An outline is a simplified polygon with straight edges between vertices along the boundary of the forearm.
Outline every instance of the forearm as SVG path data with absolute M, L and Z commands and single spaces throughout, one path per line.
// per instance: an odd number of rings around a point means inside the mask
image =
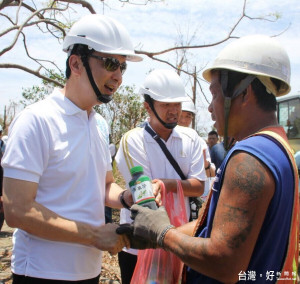
M 132 196 L 129 190 L 124 191 L 119 185 L 114 182 L 114 178 L 112 172 L 113 171 L 108 171 L 106 177 L 106 185 L 105 204 L 106 206 L 119 209 L 124 207 L 120 200 L 122 192 L 124 192 L 123 197 L 123 201 L 129 206 L 133 205 L 133 201 Z
M 109 207 L 114 208 L 120 209 L 124 207 L 120 200 L 121 194 L 123 193 L 124 189 L 123 189 L 118 185 L 116 183 L 112 183 L 108 185 L 107 184 L 106 193 L 105 205 Z M 127 189 L 123 196 L 125 203 L 129 206 L 131 206 L 133 203 L 132 197 L 130 191 L 128 190 Z
M 190 197 L 197 197 L 202 195 L 204 191 L 204 181 L 202 181 L 195 179 L 189 179 L 185 180 L 181 180 L 181 182 L 183 190 L 185 196 Z M 177 190 L 177 180 L 175 179 L 161 179 L 163 182 L 167 191 L 175 192 L 176 194 Z
M 164 249 L 173 253 L 181 259 L 186 265 L 190 267 L 194 270 L 207 276 L 213 278 L 222 282 L 231 283 L 235 283 L 238 279 L 238 271 L 236 274 L 233 270 L 232 264 L 229 258 L 220 251 L 214 248 L 212 241 L 210 238 L 207 239 L 195 237 L 188 235 L 183 232 L 181 227 L 169 230 L 166 235 L 164 239 Z
M 8 178 L 4 178 L 4 185 L 3 198 L 6 221 L 9 227 L 19 228 L 37 237 L 53 241 L 57 241 L 81 244 L 95 247 L 101 250 L 106 250 L 115 253 L 121 248 L 127 245 L 124 239 L 119 237 L 115 231 L 118 225 L 114 224 L 109 224 L 95 227 L 83 222 L 67 219 L 42 205 L 35 200 L 38 186 L 36 183 L 20 180 Z
M 178 231 L 189 236 L 193 236 L 192 235 L 194 231 L 194 229 L 197 223 L 197 220 L 193 220 L 195 221 L 189 222 L 181 226 L 176 228 L 177 230 Z
M 96 228 L 84 223 L 78 222 L 64 218 L 40 204 L 34 201 L 28 203 L 24 207 L 17 204 L 12 204 L 4 198 L 4 206 L 6 218 L 6 221 L 9 226 L 19 228 L 35 236 L 53 241 L 60 241 L 77 243 L 87 245 L 93 245 Z
M 208 161 L 206 161 L 207 163 L 205 167 L 206 176 L 209 178 L 210 177 L 214 177 L 215 175 L 216 168 L 214 164 Z

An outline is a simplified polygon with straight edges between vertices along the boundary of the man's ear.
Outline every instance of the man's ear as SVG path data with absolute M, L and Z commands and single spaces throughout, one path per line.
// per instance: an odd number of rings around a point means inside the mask
M 254 96 L 252 85 L 250 84 L 242 94 L 242 102 L 245 103 L 251 102 L 254 98 L 255 100 L 255 94 Z
M 151 108 L 150 107 L 149 103 L 148 103 L 144 101 L 144 107 L 150 115 L 151 111 L 152 112 Z
M 82 61 L 81 60 L 80 56 L 74 54 L 69 57 L 69 62 L 68 62 L 71 72 L 71 74 L 78 76 L 82 73 L 83 65 Z

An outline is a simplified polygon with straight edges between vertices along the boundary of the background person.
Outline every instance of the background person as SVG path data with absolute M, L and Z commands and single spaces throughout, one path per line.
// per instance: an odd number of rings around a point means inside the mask
M 2 163 L 4 170 L 4 207 L 7 224 L 11 227 L 17 227 L 13 235 L 14 243 L 12 261 L 13 283 L 48 283 L 50 279 L 57 283 L 65 283 L 69 281 L 76 283 L 98 283 L 101 269 L 102 249 L 114 254 L 128 244 L 127 240 L 118 236 L 115 232 L 117 224 L 105 224 L 104 205 L 120 208 L 125 204 L 132 204 L 132 198 L 129 191 L 124 191 L 114 182 L 108 145 L 98 130 L 93 106 L 109 102 L 122 82 L 122 76 L 126 69 L 126 61 L 138 61 L 142 59 L 135 55 L 128 32 L 120 23 L 108 17 L 94 14 L 86 16 L 74 24 L 64 40 L 63 48 L 68 54 L 66 74 L 67 80 L 64 89 L 56 89 L 44 100 L 29 106 L 15 118 L 9 129 L 9 137 Z
M 208 139 L 207 143 L 209 147 L 209 151 L 210 151 L 212 147 L 218 143 L 219 139 L 219 135 L 218 135 L 217 131 L 213 130 L 209 132 L 208 135 Z
M 184 87 L 180 77 L 173 70 L 161 69 L 156 69 L 149 74 L 145 79 L 144 83 L 139 92 L 145 99 L 144 106 L 148 113 L 149 117 L 145 124 L 152 129 L 166 146 L 177 162 L 187 179 L 181 181 L 182 186 L 185 197 L 186 211 L 188 217 L 190 214 L 189 201 L 188 196 L 202 196 L 204 189 L 204 180 L 206 179 L 204 167 L 203 148 L 199 135 L 191 128 L 176 126 L 181 113 L 181 102 L 187 100 Z M 119 169 L 125 180 L 127 185 L 131 179 L 130 168 L 134 166 L 141 165 L 144 169 L 144 174 L 148 176 L 157 183 L 161 180 L 164 184 L 167 192 L 173 192 L 175 202 L 178 202 L 177 193 L 177 180 L 181 179 L 176 171 L 171 164 L 158 144 L 146 130 L 145 128 L 137 127 L 123 135 L 118 152 L 115 159 Z M 118 254 L 123 284 L 130 283 L 131 278 L 137 261 L 136 250 L 125 250 Z M 121 209 L 120 219 L 120 223 L 126 223 L 131 222 L 130 211 L 126 209 Z
M 231 137 L 239 142 L 230 150 L 217 174 L 213 188 L 209 206 L 203 209 L 203 218 L 178 228 L 170 228 L 170 223 L 163 207 L 152 211 L 134 204 L 131 209 L 132 215 L 135 220 L 132 226 L 123 226 L 118 229 L 119 234 L 126 232 L 130 238 L 139 237 L 172 252 L 181 258 L 187 266 L 187 283 L 234 283 L 240 280 L 247 282 L 266 283 L 275 283 L 280 279 L 296 283 L 298 260 L 298 230 L 299 226 L 298 213 L 299 208 L 298 193 L 298 178 L 296 165 L 284 130 L 278 123 L 276 115 L 276 96 L 287 94 L 290 90 L 290 63 L 287 53 L 274 38 L 261 35 L 254 35 L 241 38 L 231 43 L 222 50 L 214 62 L 212 67 L 204 71 L 203 77 L 210 82 L 210 90 L 212 94 L 212 101 L 209 108 L 217 130 L 224 138 Z
M 205 187 L 203 195 L 201 196 L 201 200 L 204 201 L 206 200 L 210 187 L 212 181 L 213 183 L 213 178 L 215 175 L 215 166 L 211 159 L 207 144 L 200 136 L 199 138 L 204 149 L 203 152 L 205 169 L 207 178 L 205 182 Z M 191 127 L 193 118 L 196 114 L 196 110 L 195 105 L 192 100 L 189 97 L 188 101 L 183 102 L 182 105 L 182 110 L 178 123 L 179 126 L 187 127 Z

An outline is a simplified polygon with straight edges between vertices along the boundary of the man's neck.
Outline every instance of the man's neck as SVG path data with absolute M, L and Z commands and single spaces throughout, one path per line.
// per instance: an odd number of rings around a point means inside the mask
M 272 115 L 268 116 L 265 116 L 265 117 L 258 120 L 257 121 L 256 123 L 251 123 L 240 132 L 238 136 L 237 136 L 234 138 L 238 141 L 240 141 L 249 136 L 255 133 L 260 131 L 265 128 L 270 127 L 277 127 L 281 125 L 279 125 L 276 117 Z
M 161 124 L 160 122 L 158 123 L 154 123 L 154 122 L 150 120 L 149 123 L 151 127 L 156 133 L 157 134 L 165 141 L 167 141 L 171 134 L 173 130 L 174 129 L 168 129 Z

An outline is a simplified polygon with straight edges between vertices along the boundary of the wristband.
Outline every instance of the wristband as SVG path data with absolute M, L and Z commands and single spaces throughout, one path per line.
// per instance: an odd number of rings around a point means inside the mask
M 170 225 L 167 226 L 160 235 L 158 241 L 158 245 L 163 248 L 163 244 L 166 233 L 171 229 L 176 227 L 174 226 L 170 224 Z
M 211 166 L 211 164 L 210 161 L 208 165 L 205 169 L 206 170 L 208 170 Z
M 124 208 L 128 209 L 129 210 L 130 210 L 130 206 L 126 203 L 124 199 L 124 195 L 126 191 L 125 189 L 120 195 L 120 201 Z

